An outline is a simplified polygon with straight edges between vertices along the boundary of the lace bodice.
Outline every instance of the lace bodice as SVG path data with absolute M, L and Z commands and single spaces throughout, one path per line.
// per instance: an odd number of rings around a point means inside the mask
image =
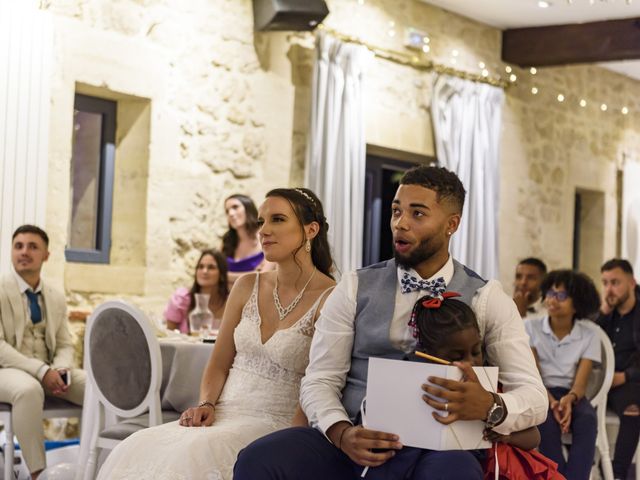
M 269 415 L 274 422 L 289 422 L 297 406 L 300 382 L 308 363 L 308 357 L 313 331 L 313 320 L 322 295 L 307 312 L 291 327 L 277 331 L 263 344 L 261 338 L 260 326 L 261 322 L 258 307 L 259 275 L 256 275 L 256 280 L 250 297 L 243 309 L 241 319 L 233 334 L 237 352 L 225 386 L 218 402 L 220 411 L 232 410 L 234 413 L 240 410 L 247 414 L 250 410 L 255 415 Z

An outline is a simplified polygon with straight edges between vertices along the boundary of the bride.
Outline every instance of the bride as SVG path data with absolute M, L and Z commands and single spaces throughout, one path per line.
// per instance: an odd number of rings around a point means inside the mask
M 230 294 L 217 341 L 201 382 L 199 405 L 183 412 L 179 421 L 139 431 L 120 443 L 109 456 L 99 473 L 98 479 L 231 479 L 233 466 L 240 450 L 257 438 L 292 425 L 306 425 L 307 421 L 298 404 L 299 385 L 308 362 L 308 355 L 315 322 L 324 299 L 335 284 L 331 274 L 332 260 L 327 238 L 327 225 L 319 199 L 308 188 L 270 190 L 259 210 L 259 237 L 267 260 L 277 265 L 276 271 L 244 275 L 237 280 Z

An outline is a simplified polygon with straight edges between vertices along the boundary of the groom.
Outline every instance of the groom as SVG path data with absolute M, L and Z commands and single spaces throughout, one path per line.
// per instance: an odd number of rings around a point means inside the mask
M 409 171 L 403 176 L 393 202 L 391 226 L 393 235 L 395 259 L 346 274 L 327 300 L 317 323 L 310 354 L 310 362 L 301 386 L 301 405 L 313 428 L 299 427 L 276 432 L 254 442 L 239 454 L 234 473 L 235 480 L 351 479 L 360 476 L 364 467 L 371 467 L 365 478 L 459 479 L 482 479 L 482 467 L 472 451 L 433 451 L 403 447 L 396 434 L 370 430 L 361 425 L 360 408 L 365 392 L 369 356 L 401 360 L 416 347 L 408 323 L 414 303 L 426 293 L 438 294 L 446 283 L 446 289 L 461 293 L 461 300 L 470 305 L 476 314 L 489 364 L 499 366 L 503 394 L 487 392 L 476 380 L 462 382 L 432 378 L 432 385 L 422 385 L 424 391 L 445 401 L 425 400 L 435 409 L 450 414 L 437 420 L 447 425 L 458 420 L 483 420 L 498 433 L 505 434 L 539 424 L 545 420 L 548 401 L 516 306 L 497 282 L 484 280 L 449 256 L 449 240 L 459 225 L 466 192 L 457 176 L 444 168 L 420 166 Z

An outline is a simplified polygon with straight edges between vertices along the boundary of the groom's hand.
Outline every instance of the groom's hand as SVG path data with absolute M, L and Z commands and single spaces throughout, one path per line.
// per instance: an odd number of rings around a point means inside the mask
M 328 429 L 327 434 L 334 444 L 339 448 L 353 461 L 359 465 L 363 466 L 376 467 L 383 464 L 395 455 L 395 450 L 399 450 L 404 446 L 398 441 L 399 437 L 394 434 L 367 429 L 361 426 L 355 426 L 349 425 L 345 426 L 346 422 L 339 422 Z
M 435 385 L 423 384 L 422 389 L 430 395 L 423 395 L 423 400 L 436 410 L 450 413 L 446 416 L 433 412 L 434 419 L 443 424 L 447 425 L 459 420 L 486 420 L 488 412 L 494 402 L 493 395 L 482 387 L 470 363 L 464 362 L 454 362 L 453 365 L 457 366 L 463 371 L 463 377 L 461 381 L 450 380 L 438 377 L 429 377 L 428 381 Z M 439 401 L 431 397 L 438 397 L 445 401 Z

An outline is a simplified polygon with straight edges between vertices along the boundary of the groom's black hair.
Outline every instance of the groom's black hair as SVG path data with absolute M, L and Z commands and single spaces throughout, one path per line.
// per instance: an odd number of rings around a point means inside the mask
M 419 185 L 428 189 L 435 191 L 437 195 L 437 200 L 439 203 L 443 200 L 449 202 L 456 212 L 461 214 L 463 209 L 466 191 L 457 175 L 443 167 L 427 166 L 416 166 L 408 171 L 401 177 L 400 185 Z

